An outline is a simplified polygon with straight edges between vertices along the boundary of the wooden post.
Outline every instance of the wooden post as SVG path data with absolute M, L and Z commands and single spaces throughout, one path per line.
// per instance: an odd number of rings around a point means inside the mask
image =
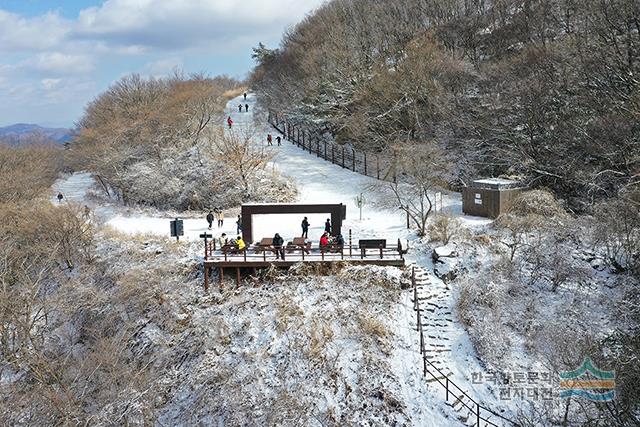
M 380 168 L 379 159 L 379 155 L 376 154 L 376 163 L 377 175 L 377 179 L 380 180 Z
M 380 259 L 383 259 L 383 249 L 382 245 L 379 245 L 380 257 Z
M 306 132 L 303 132 L 302 141 L 302 146 L 303 148 L 306 140 Z M 300 142 L 299 141 L 297 145 L 300 146 Z
M 245 263 L 247 260 L 247 250 L 245 246 L 245 249 L 243 251 L 243 257 Z
M 427 371 L 427 367 L 426 356 L 423 355 L 423 376 L 426 376 Z
M 346 147 L 342 146 L 342 167 L 345 168 L 345 148 Z
M 406 211 L 406 221 L 407 229 L 410 229 L 410 216 L 408 211 Z
M 448 402 L 449 392 L 449 382 L 448 377 L 445 376 L 445 382 L 446 400 L 444 401 Z
M 476 403 L 476 413 L 477 423 L 476 425 L 480 426 L 480 407 L 479 403 Z
M 352 169 L 355 173 L 356 169 L 356 152 L 354 148 L 352 148 Z
M 352 257 L 352 231 L 353 230 L 349 229 L 349 257 Z
M 320 142 L 318 138 L 316 141 L 316 149 L 317 157 L 321 157 L 320 144 Z
M 223 278 L 224 270 L 224 269 L 221 265 L 219 268 L 219 283 L 221 290 L 222 288 Z
M 263 261 L 266 262 L 266 250 L 264 250 L 262 251 L 263 255 Z
M 332 142 L 331 147 L 331 154 L 332 160 L 331 160 L 334 165 L 335 163 L 335 146 Z
M 364 157 L 364 173 L 366 177 L 367 175 L 367 158 L 366 151 L 363 153 Z
M 324 260 L 324 252 L 325 254 L 324 248 L 321 247 L 321 256 L 323 262 Z
M 236 267 L 236 283 L 238 289 L 240 286 L 240 268 L 238 267 Z
M 324 157 L 326 161 L 327 158 L 327 141 L 325 141 L 324 144 Z
M 204 289 L 207 294 L 209 290 L 209 268 L 205 263 L 204 266 Z
M 419 327 L 420 345 L 420 353 L 424 355 L 424 334 L 423 336 L 421 321 L 420 322 Z M 419 316 L 418 319 L 420 320 Z

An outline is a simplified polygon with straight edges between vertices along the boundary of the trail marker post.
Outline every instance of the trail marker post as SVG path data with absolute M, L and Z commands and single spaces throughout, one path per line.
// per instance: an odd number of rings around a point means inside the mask
M 170 222 L 171 237 L 176 237 L 176 240 L 179 241 L 179 236 L 185 235 L 184 234 L 183 220 L 176 218 L 175 220 L 171 221 Z

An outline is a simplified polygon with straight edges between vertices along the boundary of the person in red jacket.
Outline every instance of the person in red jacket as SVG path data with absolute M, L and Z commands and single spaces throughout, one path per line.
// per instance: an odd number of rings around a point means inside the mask
M 272 135 L 270 134 L 267 135 L 267 140 L 268 146 L 272 146 Z
M 229 128 L 231 128 L 233 124 L 233 122 L 230 116 L 228 116 L 227 123 Z
M 320 241 L 320 248 L 322 249 L 326 247 L 329 243 L 328 236 L 326 232 L 321 236 Z

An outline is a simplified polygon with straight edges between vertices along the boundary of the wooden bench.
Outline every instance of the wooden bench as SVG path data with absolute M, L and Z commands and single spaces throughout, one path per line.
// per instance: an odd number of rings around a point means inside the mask
M 295 237 L 293 241 L 286 246 L 287 253 L 291 253 L 298 249 L 305 252 L 307 254 L 309 254 L 312 246 L 312 242 L 307 239 L 302 237 Z M 304 241 L 307 240 L 307 242 Z
M 254 246 L 255 252 L 257 254 L 261 253 L 266 251 L 275 252 L 275 249 L 273 247 L 273 238 L 262 238 L 261 241 Z
M 366 249 L 386 249 L 386 239 L 361 239 L 358 244 L 361 251 L 361 255 L 363 258 L 366 257 Z
M 225 245 L 221 247 L 220 251 L 224 254 L 238 254 L 246 251 L 246 245 L 244 249 L 240 250 L 237 245 L 231 244 L 225 244 Z

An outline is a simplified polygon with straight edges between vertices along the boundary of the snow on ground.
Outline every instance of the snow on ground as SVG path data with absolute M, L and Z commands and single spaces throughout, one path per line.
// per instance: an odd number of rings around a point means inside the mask
M 406 229 L 406 218 L 404 212 L 379 208 L 373 188 L 382 184 L 372 178 L 363 176 L 325 161 L 298 148 L 284 139 L 281 147 L 274 146 L 273 166 L 292 179 L 299 188 L 299 203 L 344 203 L 347 207 L 347 217 L 343 224 L 343 233 L 347 238 L 347 230 L 352 229 L 355 242 L 360 238 L 386 238 L 392 243 L 399 239 L 412 241 L 419 247 L 419 243 L 412 232 Z M 398 338 L 390 360 L 391 371 L 400 388 L 413 424 L 441 426 L 454 424 L 451 408 L 443 404 L 442 394 L 436 383 L 428 384 L 422 376 L 421 356 L 418 351 L 418 335 L 415 331 L 415 316 L 410 299 L 410 291 L 404 291 L 394 310 L 393 334 Z M 58 181 L 53 186 L 52 203 L 58 203 L 54 196 L 60 191 L 65 195 L 64 203 L 72 202 L 87 205 L 92 209 L 97 220 L 121 232 L 129 234 L 146 233 L 167 236 L 172 215 L 150 214 L 140 209 L 129 208 L 113 203 L 104 204 L 88 196 L 95 185 L 89 172 L 74 174 Z M 457 383 L 466 390 L 471 390 L 470 382 L 471 372 L 481 371 L 480 365 L 466 334 L 460 325 L 454 324 L 447 331 L 446 339 L 452 349 L 446 363 Z M 278 231 L 286 240 L 300 234 L 300 216 L 265 216 L 256 218 L 254 233 L 255 238 L 271 236 Z M 423 268 L 430 282 L 435 283 L 444 291 L 439 301 L 450 313 L 454 306 L 453 298 L 445 284 L 431 273 L 433 267 L 430 254 L 418 250 L 409 252 L 407 261 Z M 236 106 L 243 100 L 239 97 L 230 101 L 227 110 L 234 122 L 234 129 L 254 127 L 255 96 L 249 95 L 247 102 L 250 106 L 250 113 L 239 113 Z M 199 240 L 198 235 L 208 228 L 203 215 L 202 219 L 184 219 L 185 240 Z M 461 212 L 461 200 L 459 195 L 444 195 L 444 210 L 458 216 Z M 319 239 L 325 219 L 320 215 L 309 215 L 312 226 L 309 236 L 315 240 Z M 264 144 L 268 133 L 277 134 L 267 123 L 261 123 L 255 133 L 256 143 Z M 236 234 L 235 218 L 226 217 L 224 228 L 212 230 L 215 235 L 225 232 L 229 235 Z M 362 192 L 369 201 L 364 208 L 363 220 L 359 220 L 355 198 Z M 491 221 L 470 217 L 463 217 L 463 222 L 470 227 L 482 227 Z M 480 401 L 491 408 L 497 405 L 495 396 L 483 389 Z M 424 409 L 437 406 L 438 410 Z

